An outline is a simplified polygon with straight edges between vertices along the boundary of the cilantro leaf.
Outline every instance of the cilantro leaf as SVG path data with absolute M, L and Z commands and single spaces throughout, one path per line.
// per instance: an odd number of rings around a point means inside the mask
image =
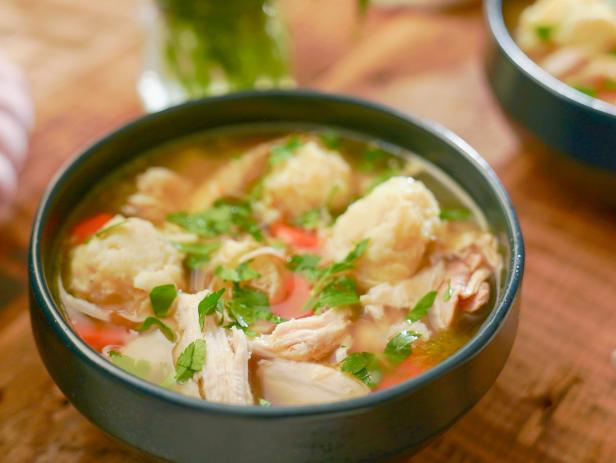
M 325 307 L 332 307 L 353 305 L 359 303 L 359 298 L 355 281 L 350 276 L 339 276 L 341 277 L 336 277 L 329 283 L 325 287 L 319 295 L 315 304 L 315 309 L 319 309 Z
M 252 209 L 249 202 L 222 199 L 215 202 L 212 207 L 202 212 L 191 214 L 184 212 L 173 213 L 167 216 L 167 221 L 175 224 L 199 236 L 210 238 L 225 234 L 237 234 L 241 232 L 247 232 L 260 242 L 263 239 L 260 227 L 252 214 Z
M 597 98 L 598 93 L 596 89 L 592 87 L 583 85 L 574 85 L 573 88 L 589 96 Z
M 358 353 L 352 353 L 343 360 L 341 364 L 341 371 L 349 373 L 372 388 L 376 387 L 382 378 L 382 373 L 375 355 L 367 352 L 362 352 Z
M 175 334 L 171 328 L 161 320 L 158 318 L 149 316 L 144 320 L 142 324 L 137 327 L 137 331 L 141 332 L 145 332 L 153 326 L 157 327 L 168 340 L 174 343 L 176 338 Z
M 545 25 L 540 25 L 536 27 L 535 31 L 537 35 L 543 42 L 547 42 L 550 41 L 554 31 L 554 27 L 553 26 Z
M 391 363 L 398 364 L 411 355 L 412 351 L 412 344 L 421 336 L 416 333 L 411 331 L 402 331 L 390 339 L 385 348 L 384 353 Z
M 198 243 L 182 243 L 176 242 L 172 244 L 179 250 L 187 255 L 185 262 L 186 266 L 191 269 L 198 269 L 209 261 L 212 253 L 220 248 L 220 242 Z
M 227 267 L 218 266 L 215 271 L 216 276 L 222 279 L 227 281 L 238 282 L 246 281 L 258 278 L 261 276 L 259 272 L 250 267 L 248 263 L 244 262 L 235 269 L 225 268 Z
M 131 374 L 143 379 L 148 379 L 148 375 L 151 370 L 151 364 L 145 360 L 137 360 L 129 356 L 123 354 L 117 351 L 109 351 L 109 357 L 112 363 Z
M 437 291 L 430 291 L 423 296 L 415 305 L 409 313 L 406 318 L 412 322 L 418 321 L 427 315 L 428 311 L 433 305 L 437 295 Z
M 270 407 L 271 405 L 271 403 L 265 399 L 263 398 L 259 398 L 258 401 L 258 405 L 264 407 Z
M 227 303 L 226 307 L 229 314 L 235 321 L 235 325 L 244 330 L 259 320 L 265 320 L 277 323 L 283 320 L 271 312 L 268 295 L 264 291 L 249 287 L 241 287 L 238 282 L 234 282 L 232 296 L 231 300 Z
M 471 211 L 467 209 L 459 208 L 453 208 L 449 209 L 441 209 L 439 215 L 440 219 L 444 220 L 453 221 L 463 221 L 471 219 L 473 215 Z
M 362 256 L 365 252 L 369 243 L 369 239 L 364 239 L 357 244 L 347 255 L 342 261 L 335 262 L 330 265 L 327 270 L 331 274 L 337 273 L 353 269 L 355 261 Z
M 317 268 L 320 261 L 320 257 L 316 255 L 306 254 L 301 255 L 296 255 L 292 256 L 288 264 L 288 268 L 294 272 L 301 274 L 310 280 L 316 280 L 321 275 L 322 271 Z
M 201 329 L 203 329 L 206 316 L 211 315 L 215 312 L 218 311 L 222 313 L 224 309 L 224 303 L 221 298 L 225 292 L 224 288 L 209 294 L 199 303 L 198 308 L 199 322 Z
M 322 215 L 322 208 L 315 208 L 307 211 L 298 217 L 294 222 L 297 225 L 305 229 L 315 229 L 318 225 Z
M 167 284 L 154 287 L 150 292 L 149 296 L 153 311 L 157 317 L 165 317 L 177 295 L 177 289 L 175 284 Z
M 280 163 L 293 156 L 294 152 L 301 146 L 302 146 L 302 142 L 298 136 L 291 136 L 286 143 L 272 147 L 271 154 L 269 161 L 270 165 L 275 165 Z
M 194 374 L 202 369 L 205 363 L 206 349 L 206 344 L 204 339 L 197 339 L 189 344 L 182 352 L 178 358 L 176 364 L 176 371 L 175 378 L 178 383 L 183 383 L 190 379 Z

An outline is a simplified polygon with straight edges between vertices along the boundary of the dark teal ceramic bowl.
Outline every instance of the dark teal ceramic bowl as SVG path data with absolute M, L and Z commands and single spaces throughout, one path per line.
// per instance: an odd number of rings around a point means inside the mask
M 488 80 L 497 99 L 510 116 L 549 146 L 558 151 L 583 164 L 616 173 L 616 106 L 592 97 L 578 91 L 557 79 L 531 60 L 515 43 L 508 28 L 504 13 L 509 5 L 520 0 L 484 0 L 485 14 L 493 41 L 487 49 L 486 60 Z M 611 179 L 616 183 L 616 175 Z
M 74 406 L 101 429 L 134 447 L 164 459 L 182 462 L 353 462 L 382 460 L 404 452 L 411 453 L 451 425 L 484 395 L 497 378 L 511 350 L 517 326 L 518 300 L 524 261 L 523 241 L 515 213 L 505 190 L 486 162 L 466 143 L 445 129 L 357 99 L 306 92 L 268 92 L 239 94 L 193 102 L 138 119 L 94 144 L 67 165 L 51 184 L 36 214 L 30 248 L 31 322 L 39 352 L 51 376 Z M 320 124 L 365 134 L 416 152 L 449 173 L 478 203 L 502 243 L 506 262 L 496 306 L 474 338 L 453 356 L 421 376 L 393 388 L 353 400 L 315 406 L 287 407 L 242 407 L 217 404 L 182 396 L 131 376 L 110 363 L 82 342 L 64 319 L 50 292 L 50 276 L 54 263 L 54 245 L 61 225 L 82 197 L 101 178 L 135 156 L 162 143 L 200 131 L 243 124 L 266 123 Z

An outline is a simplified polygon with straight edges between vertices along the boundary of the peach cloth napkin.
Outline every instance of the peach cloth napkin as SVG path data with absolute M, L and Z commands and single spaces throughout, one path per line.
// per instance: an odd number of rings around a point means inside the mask
M 28 150 L 28 136 L 33 126 L 34 118 L 33 106 L 28 90 L 28 86 L 24 74 L 19 68 L 0 54 L 0 221 L 8 218 L 11 206 L 16 194 L 18 174 L 24 166 Z

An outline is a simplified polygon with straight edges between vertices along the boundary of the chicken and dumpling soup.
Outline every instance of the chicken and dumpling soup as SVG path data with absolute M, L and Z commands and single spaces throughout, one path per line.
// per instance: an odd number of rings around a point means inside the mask
M 220 403 L 266 406 L 313 404 L 354 398 L 407 381 L 446 359 L 471 338 L 494 305 L 502 262 L 496 237 L 488 231 L 482 214 L 464 192 L 444 174 L 416 156 L 378 142 L 328 130 L 287 130 L 256 126 L 203 134 L 169 144 L 142 156 L 102 181 L 79 205 L 59 247 L 60 262 L 57 274 L 57 296 L 76 333 L 87 343 L 120 368 L 160 386 L 198 398 Z
M 612 0 L 519 0 L 508 2 L 507 6 L 513 8 L 507 16 L 515 23 L 515 37 L 521 48 L 534 60 L 551 74 L 580 91 L 594 97 L 616 104 L 616 3 Z

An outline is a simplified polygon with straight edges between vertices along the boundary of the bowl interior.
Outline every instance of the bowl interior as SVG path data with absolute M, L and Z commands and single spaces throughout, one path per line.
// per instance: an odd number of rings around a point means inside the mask
M 344 408 L 362 403 L 369 404 L 432 380 L 481 350 L 494 335 L 506 316 L 519 286 L 522 274 L 524 254 L 520 229 L 508 196 L 493 171 L 466 143 L 444 128 L 401 115 L 376 105 L 349 98 L 308 92 L 252 92 L 196 101 L 139 119 L 94 144 L 62 170 L 52 183 L 42 202 L 36 217 L 31 245 L 31 278 L 34 290 L 42 295 L 42 309 L 58 328 L 58 333 L 82 351 L 90 349 L 75 336 L 66 335 L 70 329 L 52 300 L 49 283 L 55 263 L 54 249 L 61 227 L 80 200 L 102 177 L 143 152 L 170 141 L 201 131 L 246 124 L 281 123 L 316 125 L 352 131 L 387 142 L 418 154 L 450 175 L 471 197 L 484 213 L 490 227 L 500 240 L 505 258 L 504 273 L 501 279 L 499 295 L 495 307 L 474 338 L 454 355 L 426 373 L 399 386 L 345 402 L 309 407 L 295 407 L 296 411 Z M 223 406 L 173 394 L 177 399 L 198 407 L 223 408 L 242 410 L 255 409 L 254 413 L 272 413 L 273 408 Z M 87 358 L 125 378 L 117 368 L 97 355 Z M 133 377 L 135 383 L 163 394 L 163 390 Z

